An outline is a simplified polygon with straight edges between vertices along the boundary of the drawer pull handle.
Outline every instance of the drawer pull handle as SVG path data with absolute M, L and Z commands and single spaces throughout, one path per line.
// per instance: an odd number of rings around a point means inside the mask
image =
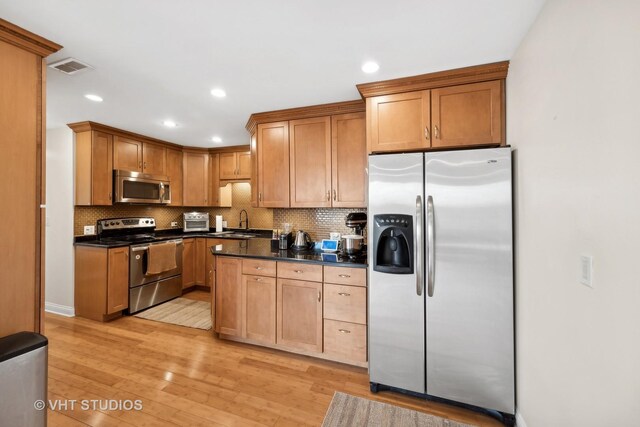
M 262 280 L 262 278 L 255 278 L 256 283 L 257 282 L 261 282 Z
M 339 274 L 339 277 L 344 278 L 349 278 L 352 276 L 345 274 Z
M 256 270 L 263 270 L 263 268 L 261 267 L 255 267 Z
M 304 272 L 303 270 L 294 270 L 294 273 L 300 274 Z
M 339 329 L 338 331 L 342 333 L 346 333 L 347 334 L 351 333 L 351 331 L 344 329 Z
M 350 293 L 343 292 L 339 292 L 338 295 L 343 296 L 350 296 Z

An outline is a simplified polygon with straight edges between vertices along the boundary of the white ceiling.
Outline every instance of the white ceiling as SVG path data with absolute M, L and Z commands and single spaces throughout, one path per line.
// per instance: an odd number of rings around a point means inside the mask
M 47 127 L 56 128 L 72 122 L 90 120 L 185 145 L 212 147 L 211 136 L 216 135 L 223 137 L 223 146 L 249 143 L 244 125 L 251 113 L 356 99 L 360 98 L 355 84 L 509 59 L 538 14 L 545 0 L 374 0 L 272 1 L 260 0 L 223 1 L 217 0 L 0 0 L 0 17 L 63 45 L 64 49 L 48 58 L 47 63 L 72 56 L 93 66 L 94 70 L 69 76 L 48 68 L 47 83 Z M 381 69 L 373 75 L 365 75 L 360 68 L 365 60 L 376 60 Z M 212 98 L 210 89 L 221 86 L 228 93 L 225 99 Z M 105 98 L 103 103 L 90 102 L 82 96 L 93 92 Z M 169 118 L 180 125 L 174 129 L 166 128 L 160 123 Z

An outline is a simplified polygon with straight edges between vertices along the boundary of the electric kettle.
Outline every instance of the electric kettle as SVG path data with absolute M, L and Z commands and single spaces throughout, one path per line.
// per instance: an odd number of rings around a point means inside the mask
M 294 250 L 305 250 L 310 249 L 313 244 L 308 233 L 307 233 L 302 230 L 298 230 L 293 244 L 291 248 Z

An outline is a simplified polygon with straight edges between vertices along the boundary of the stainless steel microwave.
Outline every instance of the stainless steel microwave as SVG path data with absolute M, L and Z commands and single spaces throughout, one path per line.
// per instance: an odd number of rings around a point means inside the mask
M 167 204 L 171 202 L 171 188 L 169 178 L 165 176 L 146 174 L 136 172 L 120 170 L 114 170 L 114 183 L 115 203 L 155 204 Z

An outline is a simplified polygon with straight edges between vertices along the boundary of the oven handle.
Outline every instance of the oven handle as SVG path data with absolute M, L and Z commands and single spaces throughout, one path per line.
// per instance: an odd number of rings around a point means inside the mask
M 147 245 L 143 246 L 137 246 L 133 247 L 133 246 L 130 248 L 131 252 L 145 251 L 148 250 L 148 249 L 150 245 Z M 183 245 L 183 241 L 182 239 L 178 239 L 176 240 L 170 240 L 151 244 L 151 245 L 172 242 L 176 243 L 177 246 L 182 245 Z

